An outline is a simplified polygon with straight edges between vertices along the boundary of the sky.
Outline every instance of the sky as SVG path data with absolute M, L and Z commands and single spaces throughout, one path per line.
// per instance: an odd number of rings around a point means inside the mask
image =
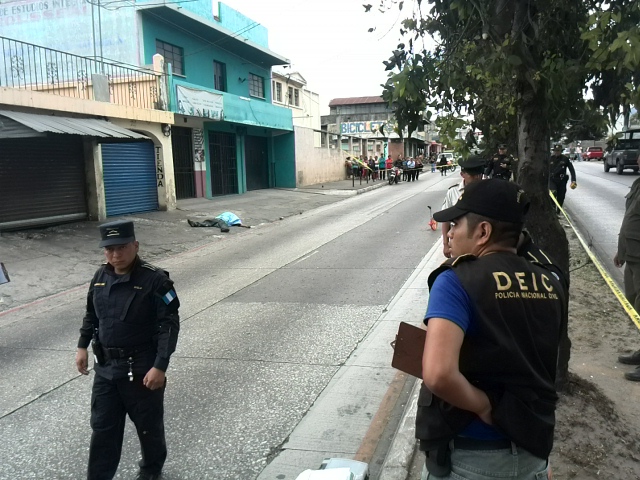
M 221 0 L 227 5 L 253 20 L 259 22 L 268 29 L 269 47 L 272 51 L 289 59 L 292 65 L 292 71 L 297 71 L 308 81 L 307 88 L 320 95 L 321 114 L 328 114 L 328 102 L 334 98 L 366 96 L 380 96 L 387 76 L 382 61 L 387 60 L 399 42 L 400 22 L 411 13 L 406 8 L 400 13 L 397 8 L 383 14 L 376 10 L 381 0 Z M 375 6 L 366 14 L 363 5 L 369 3 Z M 374 32 L 367 32 L 370 27 L 376 27 Z

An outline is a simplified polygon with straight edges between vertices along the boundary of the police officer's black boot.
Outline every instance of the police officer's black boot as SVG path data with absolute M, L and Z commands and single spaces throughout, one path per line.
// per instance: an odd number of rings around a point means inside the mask
M 625 373 L 625 379 L 632 381 L 635 381 L 640 382 L 640 366 L 638 367 L 636 367 L 636 368 L 633 372 Z
M 160 478 L 162 474 L 158 473 L 149 473 L 140 471 L 137 476 L 135 480 L 156 480 Z
M 618 361 L 621 363 L 629 365 L 640 365 L 640 350 L 638 350 L 628 355 L 622 355 L 618 357 Z

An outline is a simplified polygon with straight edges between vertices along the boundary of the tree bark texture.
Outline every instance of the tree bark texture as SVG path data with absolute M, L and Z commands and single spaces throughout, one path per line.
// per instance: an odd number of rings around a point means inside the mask
M 535 243 L 547 253 L 564 273 L 569 282 L 569 247 L 567 237 L 557 218 L 554 204 L 549 195 L 548 183 L 549 173 L 549 128 L 545 119 L 543 95 L 530 90 L 524 97 L 529 99 L 522 108 L 519 114 L 519 139 L 518 151 L 519 157 L 518 182 L 526 193 L 531 203 L 526 223 L 526 227 Z M 564 390 L 568 383 L 568 367 L 571 343 L 568 334 L 568 318 L 564 318 L 562 322 L 557 371 L 557 390 Z

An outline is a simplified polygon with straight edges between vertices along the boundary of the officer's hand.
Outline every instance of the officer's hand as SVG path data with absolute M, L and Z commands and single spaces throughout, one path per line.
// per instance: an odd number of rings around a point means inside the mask
M 77 369 L 81 374 L 85 375 L 89 375 L 88 366 L 88 352 L 86 348 L 78 348 L 76 354 L 75 360 Z
M 155 390 L 164 386 L 165 382 L 165 372 L 154 367 L 148 371 L 143 380 L 143 385 L 151 390 Z
M 576 182 L 572 182 L 570 185 L 570 188 L 573 189 L 577 188 L 577 184 Z
M 616 253 L 613 260 L 615 266 L 619 268 L 623 266 L 625 262 L 624 260 L 620 260 L 617 253 Z

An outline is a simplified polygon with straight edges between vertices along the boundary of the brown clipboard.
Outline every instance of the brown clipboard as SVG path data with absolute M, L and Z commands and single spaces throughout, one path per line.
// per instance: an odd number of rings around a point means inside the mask
M 404 322 L 400 322 L 397 334 L 396 339 L 392 344 L 394 351 L 391 365 L 395 368 L 418 378 L 422 378 L 422 359 L 427 331 L 422 328 Z

